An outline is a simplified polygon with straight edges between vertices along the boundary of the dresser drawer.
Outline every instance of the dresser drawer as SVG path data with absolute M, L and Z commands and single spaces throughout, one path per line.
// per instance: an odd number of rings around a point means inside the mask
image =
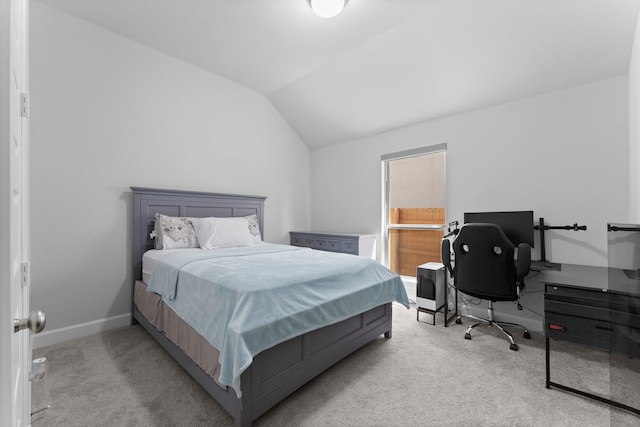
M 315 239 L 312 248 L 320 250 L 328 250 L 328 241 L 325 239 Z
M 341 252 L 346 253 L 358 254 L 358 246 L 357 242 L 353 241 L 342 240 L 342 247 Z
M 340 252 L 341 248 L 341 244 L 340 240 L 328 240 L 328 249 L 329 251 Z

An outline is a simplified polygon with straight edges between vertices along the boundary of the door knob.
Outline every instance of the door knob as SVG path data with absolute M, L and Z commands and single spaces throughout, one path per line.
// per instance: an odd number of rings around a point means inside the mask
M 14 319 L 14 333 L 27 328 L 34 334 L 40 333 L 44 329 L 46 322 L 45 314 L 39 310 L 33 310 L 26 319 L 18 320 L 20 319 Z

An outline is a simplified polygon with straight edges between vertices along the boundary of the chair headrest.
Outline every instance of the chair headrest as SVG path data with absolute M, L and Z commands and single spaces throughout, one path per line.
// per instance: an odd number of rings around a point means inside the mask
M 511 249 L 515 249 L 515 247 L 505 234 L 501 227 L 492 223 L 467 223 L 462 226 L 458 235 L 454 243 L 454 247 L 457 241 L 459 245 L 464 241 L 468 243 L 471 241 L 479 243 L 486 243 L 501 244 Z

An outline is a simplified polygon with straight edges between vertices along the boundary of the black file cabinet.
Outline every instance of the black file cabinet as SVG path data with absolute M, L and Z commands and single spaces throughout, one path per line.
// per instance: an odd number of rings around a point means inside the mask
M 600 289 L 585 289 L 547 284 L 545 288 L 545 333 L 548 338 L 574 342 L 608 351 L 612 351 L 640 358 L 640 297 L 622 294 L 613 293 Z
M 550 340 L 566 341 L 631 356 L 636 358 L 640 357 L 640 281 L 627 277 L 622 269 L 563 264 L 561 271 L 542 271 L 539 280 L 545 284 L 544 307 L 544 328 L 546 348 L 545 354 L 546 376 L 546 388 L 554 387 L 604 402 L 640 415 L 640 409 L 597 395 L 551 381 L 550 366 Z

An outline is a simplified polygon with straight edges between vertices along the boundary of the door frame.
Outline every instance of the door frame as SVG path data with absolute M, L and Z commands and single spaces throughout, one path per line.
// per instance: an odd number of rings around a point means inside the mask
M 23 269 L 28 270 L 29 244 L 28 137 L 28 105 L 23 109 L 21 94 L 28 94 L 28 26 L 29 0 L 0 1 L 0 26 L 3 30 L 0 35 L 0 83 L 0 274 L 0 371 L 0 425 L 16 425 L 20 427 L 30 425 L 30 390 L 29 373 L 31 361 L 30 337 L 28 331 L 14 332 L 13 319 L 27 317 L 29 302 L 29 280 Z M 20 190 L 18 195 L 14 194 L 12 176 L 16 163 L 19 170 Z M 20 75 L 16 78 L 13 72 L 16 56 L 19 62 Z M 18 145 L 13 143 L 17 121 L 19 129 Z M 16 209 L 11 207 L 18 201 L 20 219 L 15 220 Z M 18 251 L 13 239 L 19 239 Z M 14 402 L 14 390 L 20 391 Z M 19 289 L 14 289 L 17 276 Z M 17 83 L 19 94 L 15 90 Z M 12 257 L 17 252 L 20 256 Z

